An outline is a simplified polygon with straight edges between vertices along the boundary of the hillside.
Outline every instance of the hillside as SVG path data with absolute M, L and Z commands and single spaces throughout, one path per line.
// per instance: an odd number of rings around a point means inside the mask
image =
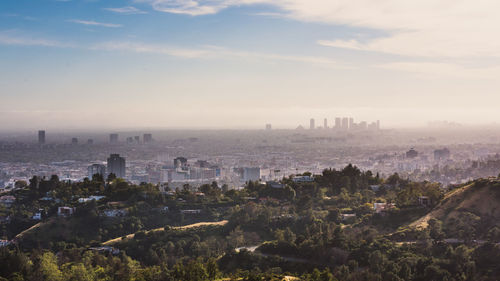
M 410 228 L 422 230 L 427 227 L 429 220 L 434 218 L 443 222 L 443 229 L 452 232 L 456 228 L 463 226 L 472 227 L 476 232 L 476 237 L 484 237 L 488 231 L 496 226 L 500 226 L 500 180 L 496 178 L 480 179 L 459 188 L 453 190 L 446 194 L 442 200 L 433 210 L 423 217 L 410 224 Z
M 228 223 L 227 219 L 222 221 L 212 222 L 200 222 L 188 225 L 181 226 L 175 227 L 170 227 L 173 229 L 183 230 L 187 229 L 203 227 L 208 226 L 223 226 L 227 224 Z M 109 245 L 126 240 L 130 239 L 134 237 L 136 233 L 132 233 L 124 236 L 112 239 L 109 240 L 102 243 L 104 245 Z M 160 231 L 164 231 L 165 227 L 160 227 L 162 228 L 158 228 L 146 231 L 142 231 L 147 234 Z

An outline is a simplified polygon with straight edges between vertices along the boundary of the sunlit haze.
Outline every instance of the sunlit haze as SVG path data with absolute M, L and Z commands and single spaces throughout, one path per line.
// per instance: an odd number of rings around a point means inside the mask
M 0 126 L 5 129 L 69 128 L 262 128 L 268 122 L 276 128 L 292 128 L 308 125 L 309 118 L 333 120 L 336 116 L 352 116 L 357 120 L 381 120 L 383 127 L 425 126 L 429 121 L 446 120 L 467 124 L 490 124 L 500 121 L 497 108 L 500 70 L 500 5 L 498 1 L 409 1 L 395 0 L 373 1 L 235 0 L 188 1 L 174 0 L 63 0 L 2 0 L 0 4 Z

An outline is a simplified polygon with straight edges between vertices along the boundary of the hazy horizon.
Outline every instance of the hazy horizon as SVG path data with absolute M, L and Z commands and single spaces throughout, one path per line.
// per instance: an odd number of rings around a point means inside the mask
M 331 126 L 335 117 L 353 117 L 358 121 L 380 121 L 383 128 L 421 127 L 434 120 L 447 120 L 470 125 L 500 123 L 496 105 L 499 101 L 500 40 L 496 39 L 500 26 L 496 12 L 500 6 L 496 1 L 471 2 L 465 1 L 385 1 L 374 5 L 369 1 L 321 1 L 215 0 L 211 1 L 135 0 L 43 0 L 39 1 L 5 0 L 0 3 L 0 126 L 5 130 L 116 128 L 263 128 L 267 122 L 277 128 L 308 127 L 308 118 L 315 118 L 318 125 L 327 117 Z

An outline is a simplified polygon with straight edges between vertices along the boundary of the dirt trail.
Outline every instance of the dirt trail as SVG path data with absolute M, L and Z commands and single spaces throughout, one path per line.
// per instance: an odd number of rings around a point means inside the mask
M 417 220 L 409 225 L 412 228 L 419 229 L 423 229 L 427 228 L 428 224 L 428 221 L 432 218 L 434 218 L 439 217 L 443 215 L 445 211 L 443 207 L 444 204 L 449 204 L 448 199 L 452 197 L 458 196 L 462 193 L 469 189 L 472 185 L 468 185 L 463 187 L 462 187 L 452 191 L 446 194 L 439 204 L 430 212 L 426 215 Z
M 199 227 L 210 226 L 222 226 L 228 223 L 227 219 L 222 221 L 212 222 L 201 222 L 188 225 L 175 227 L 171 227 L 171 229 L 185 230 L 187 229 Z M 125 240 L 130 239 L 132 239 L 136 233 L 132 233 L 127 235 L 126 234 L 125 239 L 121 237 L 115 238 L 102 243 L 104 245 L 108 245 L 116 243 Z M 159 231 L 163 231 L 165 227 L 161 227 L 161 228 L 152 229 L 152 230 L 145 231 L 146 234 Z

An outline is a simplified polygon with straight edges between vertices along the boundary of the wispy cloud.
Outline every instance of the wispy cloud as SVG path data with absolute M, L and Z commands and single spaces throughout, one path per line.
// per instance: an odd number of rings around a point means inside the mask
M 136 8 L 137 7 L 129 6 L 125 6 L 127 7 L 111 8 L 104 8 L 104 10 L 126 15 L 141 14 L 147 14 L 147 12 Z
M 189 58 L 200 58 L 208 56 L 210 54 L 204 50 L 191 49 L 187 48 L 181 48 L 166 46 L 150 44 L 139 43 L 129 42 L 106 42 L 102 43 L 96 44 L 90 47 L 90 49 L 95 50 L 118 51 L 126 51 L 140 53 L 149 53 L 167 55 L 176 57 Z
M 255 13 L 251 13 L 250 15 L 257 16 L 270 17 L 281 18 L 286 17 L 286 15 L 281 13 L 273 12 L 259 12 Z
M 136 0 L 136 2 L 145 2 L 151 4 L 153 8 L 158 11 L 177 14 L 184 14 L 194 16 L 213 14 L 217 13 L 233 4 L 238 4 L 243 1 L 238 0 L 234 1 L 228 0 L 201 0 L 203 1 L 195 0 Z
M 358 41 L 354 39 L 349 39 L 351 40 L 318 40 L 317 42 L 319 45 L 331 47 L 342 48 L 358 50 L 367 50 L 367 48 L 362 44 Z
M 235 50 L 217 46 L 205 46 L 198 48 L 182 48 L 162 45 L 128 42 L 106 42 L 97 44 L 90 48 L 94 50 L 119 51 L 123 51 L 139 53 L 147 53 L 165 55 L 176 57 L 194 59 L 231 59 L 248 60 L 275 61 L 281 61 L 297 63 L 302 63 L 320 66 L 334 67 L 337 68 L 346 68 L 336 61 L 326 57 L 314 56 L 283 55 L 279 54 L 254 52 Z
M 381 1 L 365 0 L 249 0 L 135 0 L 139 2 L 148 3 L 157 11 L 195 16 L 219 13 L 223 9 L 245 5 L 262 4 L 270 7 L 268 11 L 262 10 L 263 15 L 274 12 L 282 13 L 284 17 L 307 22 L 315 22 L 354 27 L 359 27 L 382 31 L 389 36 L 366 42 L 357 42 L 349 39 L 342 41 L 337 38 L 323 38 L 319 41 L 322 45 L 335 47 L 386 53 L 409 56 L 438 57 L 477 57 L 500 56 L 500 40 L 497 36 L 500 32 L 500 18 L 497 11 L 500 10 L 500 2 L 496 0 L 466 1 L 404 0 L 385 0 Z
M 407 62 L 396 62 L 378 65 L 376 67 L 399 72 L 402 71 L 413 73 L 419 76 L 430 78 L 443 77 L 442 76 L 469 79 L 490 79 L 497 80 L 500 74 L 500 66 L 480 67 L 465 67 L 458 64 L 438 62 L 413 62 L 409 61 Z
M 315 56 L 287 55 L 236 50 L 218 46 L 203 46 L 196 48 L 182 47 L 157 44 L 152 44 L 137 42 L 119 42 L 115 41 L 98 43 L 91 45 L 85 45 L 69 43 L 64 43 L 46 39 L 20 35 L 13 32 L 0 32 L 0 45 L 40 46 L 46 47 L 73 48 L 85 49 L 99 51 L 119 51 L 139 53 L 163 55 L 174 57 L 189 59 L 227 59 L 250 60 L 273 61 L 280 61 L 332 67 L 343 67 L 338 62 L 327 57 Z
M 99 43 L 89 46 L 85 46 L 23 35 L 17 35 L 12 32 L 0 32 L 0 45 L 25 46 L 33 46 L 63 48 L 77 48 L 98 51 L 118 51 L 138 53 L 162 55 L 186 59 L 221 59 L 252 60 L 266 62 L 283 62 L 296 63 L 338 69 L 352 69 L 360 66 L 346 64 L 332 59 L 328 57 L 319 56 L 286 55 L 271 53 L 253 52 L 241 50 L 236 50 L 218 46 L 202 46 L 198 48 L 192 48 L 180 47 L 157 44 L 152 44 L 132 42 L 107 42 Z M 393 71 L 413 73 L 418 76 L 431 78 L 442 77 L 451 77 L 471 79 L 497 79 L 500 75 L 500 66 L 478 67 L 466 67 L 459 64 L 444 62 L 398 61 L 394 62 L 374 65 L 370 67 Z M 354 43 L 352 43 L 354 49 L 359 49 Z M 341 44 L 339 46 L 347 47 Z
M 18 14 L 10 13 L 3 13 L 5 14 L 0 14 L 1 17 L 14 18 L 20 18 L 29 21 L 33 21 L 37 20 L 37 18 L 30 16 L 22 16 Z
M 115 28 L 122 27 L 122 25 L 121 24 L 105 23 L 88 20 L 87 20 L 72 19 L 67 21 L 70 22 L 84 25 L 91 26 L 100 26 L 104 27 Z
M 224 58 L 254 59 L 266 61 L 280 61 L 311 64 L 316 65 L 328 66 L 338 68 L 342 66 L 336 61 L 327 57 L 315 56 L 288 55 L 277 54 L 271 53 L 253 52 L 237 50 L 234 50 L 222 47 L 214 46 L 206 46 L 207 50 L 209 50 L 211 55 L 215 57 Z
M 13 34 L 12 32 L 0 32 L 0 44 L 3 45 L 27 46 L 31 46 L 54 47 L 58 47 L 62 48 L 73 47 L 74 45 L 57 41 L 47 39 L 30 37 L 31 36 L 25 36 Z

